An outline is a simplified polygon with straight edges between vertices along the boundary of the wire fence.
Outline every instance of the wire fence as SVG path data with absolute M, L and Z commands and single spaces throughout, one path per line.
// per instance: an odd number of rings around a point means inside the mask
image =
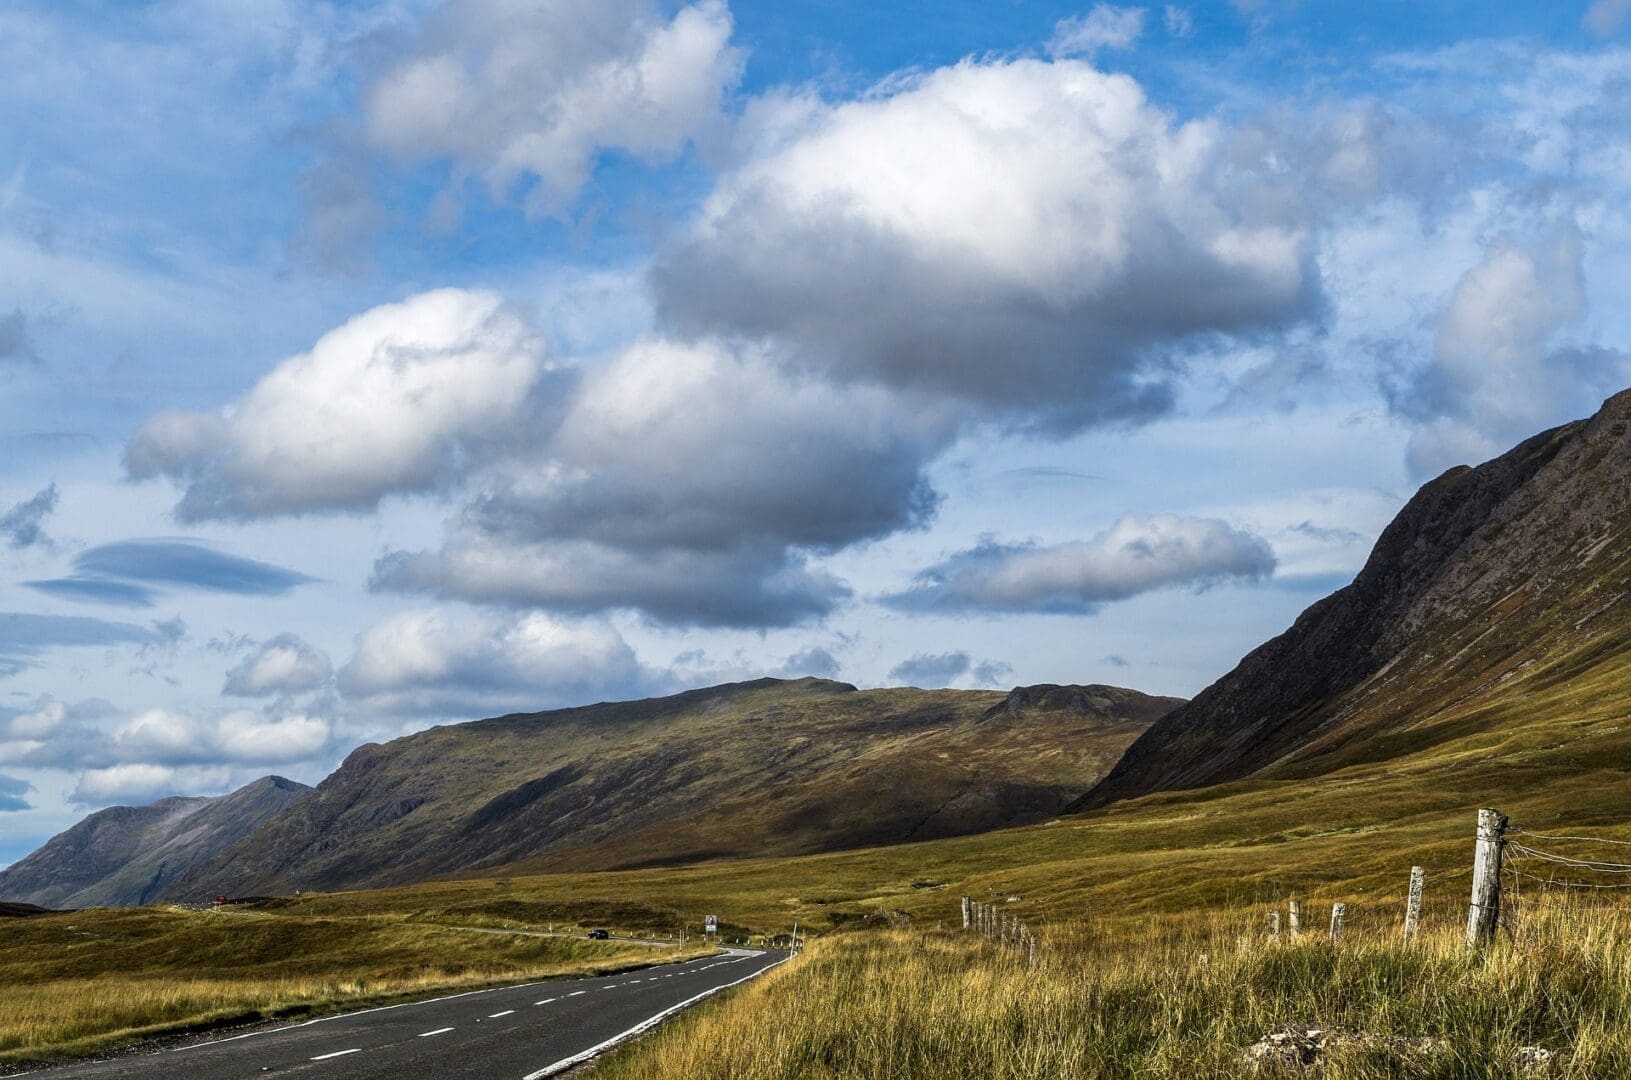
M 1515 940 L 1523 933 L 1526 913 L 1575 905 L 1575 897 L 1631 889 L 1631 860 L 1631 840 L 1580 833 L 1544 833 L 1509 824 L 1505 818 L 1486 811 L 1501 823 L 1487 836 L 1480 818 L 1479 846 L 1493 851 L 1495 869 L 1473 879 L 1468 916 L 1469 944 L 1485 940 L 1474 928 L 1482 924 L 1490 936 L 1502 929 Z M 1415 933 L 1423 913 L 1422 895 L 1438 885 L 1436 906 L 1442 911 L 1442 887 L 1480 873 L 1484 851 L 1466 864 L 1423 873 L 1419 867 L 1412 871 L 1411 883 L 1347 899 L 1334 916 L 1330 936 L 1334 942 L 1341 934 L 1344 920 L 1357 916 L 1372 928 L 1402 917 L 1407 938 Z M 1292 937 L 1321 931 L 1294 913 L 1288 927 Z M 1271 938 L 1281 937 L 1281 913 L 1271 910 L 1267 929 Z M 1300 913 L 1305 920 L 1314 915 L 1311 910 Z
M 1525 914 L 1541 908 L 1564 906 L 1556 902 L 1560 893 L 1565 897 L 1631 888 L 1631 863 L 1599 856 L 1602 851 L 1566 850 L 1574 846 L 1598 846 L 1611 849 L 1631 848 L 1631 840 L 1582 834 L 1556 834 L 1535 832 L 1518 826 L 1509 826 L 1502 859 L 1502 924 L 1514 938 L 1522 934 Z

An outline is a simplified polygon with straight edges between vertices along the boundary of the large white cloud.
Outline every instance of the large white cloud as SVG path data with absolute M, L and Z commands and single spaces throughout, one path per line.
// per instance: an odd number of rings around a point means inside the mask
M 1434 323 L 1431 357 L 1395 395 L 1395 407 L 1420 422 L 1408 446 L 1408 464 L 1417 476 L 1431 475 L 1456 464 L 1478 464 L 1549 424 L 1594 411 L 1599 401 L 1631 381 L 1631 355 L 1570 338 L 1587 314 L 1582 237 L 1575 227 L 1552 228 L 1526 245 L 1504 237 L 1487 246 L 1480 261 L 1461 277 Z
M 398 613 L 364 630 L 356 638 L 353 655 L 338 673 L 339 686 L 350 699 L 369 702 L 377 709 L 416 712 L 452 712 L 470 708 L 546 708 L 601 697 L 633 696 L 649 685 L 649 676 L 631 648 L 610 624 L 602 620 L 561 620 L 538 612 L 515 616 L 430 609 Z
M 154 709 L 142 712 L 111 731 L 109 752 L 115 761 L 171 765 L 236 763 L 260 765 L 287 764 L 312 759 L 328 748 L 334 734 L 332 722 L 326 718 L 295 713 L 269 715 L 246 709 L 220 713 L 195 713 L 169 709 Z
M 455 0 L 429 21 L 409 57 L 389 67 L 367 91 L 366 126 L 371 143 L 405 160 L 449 159 L 459 174 L 483 178 L 502 197 L 524 177 L 532 181 L 524 199 L 530 211 L 559 212 L 580 192 L 600 153 L 618 151 L 649 159 L 668 159 L 718 124 L 723 96 L 739 79 L 742 57 L 728 42 L 733 24 L 724 0 L 699 0 L 666 17 L 656 0 Z
M 911 588 L 886 599 L 893 605 L 908 610 L 1089 613 L 1105 603 L 1125 599 L 1156 589 L 1183 586 L 1202 588 L 1229 580 L 1254 581 L 1268 577 L 1276 567 L 1273 552 L 1264 539 L 1217 519 L 1157 515 L 1125 517 L 1089 540 L 1052 545 L 983 543 L 918 573 Z
M 228 673 L 222 693 L 236 696 L 259 697 L 283 693 L 298 693 L 314 689 L 325 683 L 334 673 L 328 655 L 293 634 L 281 634 L 263 643 Z
M 127 716 L 106 702 L 91 700 L 71 704 L 45 697 L 23 711 L 0 710 L 0 764 L 81 774 L 70 801 L 99 805 L 122 801 L 144 801 L 158 795 L 223 789 L 271 767 L 324 765 L 345 741 L 334 721 L 311 710 L 192 710 L 158 707 Z
M 145 423 L 130 440 L 125 456 L 127 473 L 138 480 L 164 475 L 186 486 L 177 514 L 186 520 L 370 508 L 392 492 L 431 490 L 456 475 L 465 458 L 478 453 L 526 409 L 545 369 L 542 344 L 522 319 L 490 292 L 443 289 L 371 309 L 323 336 L 310 351 L 282 362 L 239 401 L 217 413 L 164 412 Z
M 828 551 L 922 525 L 938 502 L 922 471 L 953 430 L 945 416 L 878 389 L 846 390 L 781 369 L 761 352 L 709 341 L 687 346 L 652 338 L 632 345 L 589 377 L 535 462 L 500 470 L 476 493 L 440 551 L 390 554 L 376 568 L 377 587 L 580 613 L 616 608 L 635 609 L 665 621 L 717 625 L 785 625 L 824 615 L 849 593 L 840 581 L 807 565 L 806 552 Z
M 1286 327 L 1315 313 L 1318 294 L 1310 237 L 1296 201 L 1264 196 L 1280 188 L 1273 158 L 1246 158 L 1214 121 L 1176 122 L 1149 102 L 1136 81 L 1076 61 L 1023 60 L 963 63 L 887 84 L 855 101 L 782 110 L 795 118 L 760 126 L 774 133 L 711 194 L 690 230 L 661 253 L 652 277 L 661 320 L 682 332 L 770 335 L 797 349 L 800 361 L 851 378 L 944 393 L 1017 422 L 1070 427 L 1147 416 L 1167 408 L 1173 348 L 1214 334 L 1245 335 Z

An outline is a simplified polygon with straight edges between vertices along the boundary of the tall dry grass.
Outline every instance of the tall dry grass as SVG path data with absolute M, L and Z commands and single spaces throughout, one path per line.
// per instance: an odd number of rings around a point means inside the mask
M 1631 918 L 1610 908 L 1537 911 L 1515 942 L 1507 938 L 1485 955 L 1469 955 L 1458 931 L 1446 925 L 1408 946 L 1384 930 L 1355 933 L 1335 947 L 1311 934 L 1294 943 L 1241 932 L 1241 917 L 1144 921 L 1099 920 L 1052 934 L 1034 971 L 1015 956 L 960 933 L 841 934 L 815 943 L 801 958 L 606 1062 L 603 1080 L 786 1080 L 812 1078 L 899 1080 L 1018 1080 L 1022 1078 L 1230 1078 L 1253 1074 L 1242 1049 L 1285 1025 L 1321 1025 L 1375 1037 L 1331 1050 L 1321 1075 L 1328 1078 L 1631 1077 Z M 1517 1051 L 1539 1045 L 1558 1054 L 1545 1071 L 1525 1071 Z

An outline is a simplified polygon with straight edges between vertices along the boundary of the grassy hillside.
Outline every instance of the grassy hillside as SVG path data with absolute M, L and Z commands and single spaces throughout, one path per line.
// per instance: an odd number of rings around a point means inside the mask
M 579 937 L 532 937 L 470 932 L 449 926 L 418 924 L 399 917 L 310 918 L 251 911 L 190 912 L 176 909 L 92 910 L 8 921 L 0 938 L 0 1063 L 88 1052 L 133 1039 L 198 1027 L 352 1007 L 433 991 L 544 976 L 610 971 L 677 955 L 677 951 L 617 941 L 589 941 Z
M 1545 653 L 1488 692 L 1442 710 L 1423 749 L 1384 761 L 1360 762 L 1318 777 L 1250 780 L 1202 790 L 1159 794 L 1086 814 L 1000 832 L 849 852 L 612 873 L 527 874 L 525 865 L 509 869 L 504 895 L 541 904 L 611 900 L 699 914 L 713 909 L 746 926 L 785 929 L 794 920 L 819 928 L 840 925 L 886 909 L 913 914 L 921 924 L 952 920 L 960 895 L 1019 900 L 1011 906 L 1034 924 L 1075 919 L 1088 912 L 1176 912 L 1302 896 L 1362 903 L 1398 895 L 1412 863 L 1436 872 L 1462 872 L 1469 864 L 1475 811 L 1493 804 L 1530 829 L 1548 831 L 1580 830 L 1631 839 L 1631 652 L 1566 648 Z M 400 889 L 301 898 L 314 911 L 426 910 L 488 900 L 501 891 L 492 879 L 428 883 Z
M 1352 584 L 1309 608 L 1286 633 L 1255 650 L 1237 668 L 1144 734 L 1080 806 L 1092 807 L 1154 791 L 1193 787 L 1249 777 L 1308 777 L 1362 763 L 1385 761 L 1508 727 L 1505 709 L 1560 681 L 1585 693 L 1594 673 L 1631 649 L 1631 395 L 1630 390 L 1607 401 L 1596 417 L 1543 433 L 1482 466 L 1452 470 L 1422 488 L 1381 536 L 1366 566 Z
M 362 746 L 316 790 L 243 841 L 171 886 L 171 897 L 260 894 L 399 883 L 529 861 L 536 868 L 593 869 L 670 864 L 721 857 L 802 853 L 956 835 L 1046 819 L 1104 774 L 1128 743 L 1178 701 L 1109 687 L 1040 687 L 1012 692 L 860 690 L 833 681 L 769 679 L 645 701 L 607 704 L 437 728 L 387 744 Z

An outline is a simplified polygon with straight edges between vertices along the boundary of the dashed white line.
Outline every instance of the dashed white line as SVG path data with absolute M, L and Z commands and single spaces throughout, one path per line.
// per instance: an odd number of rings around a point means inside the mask
M 421 1033 L 417 1036 L 421 1038 L 434 1036 L 446 1033 L 455 1030 L 452 1026 Z
M 494 1019 L 499 1018 L 513 1014 L 516 1011 L 512 1009 L 503 1011 L 493 1014 L 489 1014 L 488 1019 Z
M 568 995 L 569 997 L 574 996 L 580 996 L 589 992 L 581 990 L 579 991 L 575 991 Z
M 535 1006 L 539 1006 L 546 1005 L 559 999 L 551 997 L 534 1003 Z
M 361 1052 L 361 1048 L 353 1048 L 327 1054 L 315 1056 L 309 1059 L 312 1061 L 320 1061 L 339 1057 Z
M 732 982 L 709 988 L 701 993 L 659 1012 L 626 1031 L 590 1048 L 527 1075 L 523 1080 L 543 1080 L 559 1073 L 659 1024 L 666 1018 L 707 997 L 756 977 L 786 961 L 789 957 L 753 972 Z M 749 956 L 759 956 L 764 954 L 758 953 Z

